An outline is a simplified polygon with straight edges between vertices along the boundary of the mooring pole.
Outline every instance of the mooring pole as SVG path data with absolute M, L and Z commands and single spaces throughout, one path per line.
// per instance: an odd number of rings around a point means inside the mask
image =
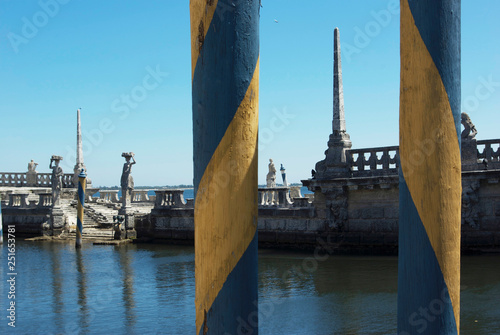
M 82 244 L 83 223 L 84 209 L 85 196 L 86 180 L 86 175 L 83 168 L 78 176 L 78 193 L 77 214 L 77 218 L 76 241 L 76 248 L 81 248 Z
M 400 108 L 400 185 L 398 291 L 398 334 L 459 334 L 460 294 L 461 172 L 460 147 L 460 53 L 461 0 L 401 0 L 401 24 L 400 29 L 401 55 Z
M 194 152 L 195 228 L 195 246 L 196 320 L 197 334 L 258 334 L 257 297 L 257 165 L 259 49 L 259 0 L 232 1 L 220 0 L 190 0 L 191 29 L 193 132 Z

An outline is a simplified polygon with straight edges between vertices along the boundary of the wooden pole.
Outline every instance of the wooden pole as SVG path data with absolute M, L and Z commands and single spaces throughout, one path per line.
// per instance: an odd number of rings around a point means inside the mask
M 195 244 L 196 322 L 197 334 L 258 334 L 257 296 L 257 163 L 259 51 L 259 20 L 260 0 L 239 1 L 190 0 L 192 64 L 192 88 L 194 160 L 195 218 Z
M 76 248 L 81 248 L 82 244 L 83 223 L 84 209 L 85 196 L 86 180 L 86 175 L 83 168 L 78 176 L 78 193 L 77 214 L 77 218 L 76 241 L 76 245 L 75 243 Z
M 460 292 L 461 174 L 460 145 L 460 28 L 461 5 L 460 0 L 401 0 L 401 31 L 400 134 L 400 191 L 398 283 L 398 334 L 459 334 Z

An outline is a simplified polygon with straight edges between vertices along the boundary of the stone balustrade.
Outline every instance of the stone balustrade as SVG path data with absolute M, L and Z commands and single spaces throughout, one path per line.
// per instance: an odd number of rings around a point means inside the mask
M 385 175 L 397 174 L 399 166 L 399 146 L 391 146 L 387 147 L 380 147 L 346 150 L 346 160 L 353 177 Z
M 35 200 L 28 200 L 29 193 L 10 193 L 8 195 L 9 199 L 6 205 L 6 208 L 22 209 L 37 208 L 52 208 L 52 193 L 38 193 L 39 198 L 38 202 Z
M 0 187 L 24 187 L 28 186 L 43 187 L 51 187 L 51 173 L 36 173 L 36 185 L 28 185 L 27 177 L 27 173 L 7 172 L 0 172 Z M 73 174 L 64 174 L 62 178 L 62 184 L 63 188 L 69 188 L 74 187 L 73 185 L 72 178 Z
M 135 202 L 150 202 L 150 199 L 148 195 L 149 190 L 141 189 L 139 190 L 133 190 L 132 193 L 132 197 L 131 201 L 134 203 Z
M 85 201 L 88 203 L 92 203 L 96 202 L 97 198 L 92 196 L 100 191 L 100 189 L 98 188 L 91 188 L 87 187 L 85 191 Z
M 50 193 L 39 193 L 39 201 L 37 207 L 42 208 L 51 208 L 52 206 L 52 194 Z
M 99 191 L 100 195 L 100 199 L 104 202 L 109 203 L 119 203 L 120 201 L 118 194 L 119 190 L 101 190 Z
M 27 200 L 29 194 L 25 193 L 21 194 L 12 193 L 10 194 L 9 195 L 9 200 L 8 207 L 15 208 L 13 207 L 22 208 L 29 208 L 29 204 Z
M 500 169 L 500 139 L 494 139 L 490 140 L 477 140 L 477 147 L 478 169 L 484 169 L 483 160 L 486 160 L 488 164 L 488 169 Z M 496 145 L 496 151 L 494 148 Z
M 187 203 L 184 199 L 184 189 L 167 189 L 165 190 L 154 190 L 156 194 L 154 209 L 169 208 L 187 208 Z
M 22 186 L 26 185 L 26 174 L 24 173 L 6 172 L 2 172 L 4 173 L 0 173 L 0 186 L 4 186 L 15 187 Z
M 277 187 L 269 188 L 258 188 L 258 203 L 259 207 L 273 206 L 281 208 L 293 207 L 293 203 L 290 198 L 290 189 L 287 187 Z

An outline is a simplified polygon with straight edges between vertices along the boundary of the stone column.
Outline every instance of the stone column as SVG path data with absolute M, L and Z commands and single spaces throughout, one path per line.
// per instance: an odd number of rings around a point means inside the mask
M 325 179 L 337 177 L 347 177 L 349 173 L 348 165 L 346 161 L 346 151 L 352 147 L 349 134 L 346 131 L 346 126 L 344 110 L 343 85 L 342 80 L 341 55 L 339 29 L 335 27 L 334 34 L 334 76 L 333 93 L 334 97 L 333 110 L 332 133 L 329 137 L 328 148 L 325 152 L 326 158 L 316 164 L 316 179 Z
M 80 109 L 78 109 L 77 112 L 77 152 L 76 163 L 74 169 L 74 174 L 72 179 L 74 187 L 77 187 L 78 183 L 78 176 L 82 170 L 83 169 L 85 173 L 86 174 L 87 174 L 87 170 L 84 163 L 83 158 L 82 142 L 81 129 L 80 113 Z M 91 183 L 86 183 L 89 184 Z

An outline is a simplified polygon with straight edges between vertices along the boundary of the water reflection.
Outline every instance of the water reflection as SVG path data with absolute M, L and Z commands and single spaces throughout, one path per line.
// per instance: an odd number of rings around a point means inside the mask
M 64 307 L 63 296 L 62 284 L 63 276 L 61 270 L 60 257 L 61 249 L 61 245 L 54 243 L 41 245 L 45 246 L 48 252 L 41 255 L 49 255 L 51 262 L 52 284 L 50 285 L 52 288 L 52 295 L 53 301 L 52 305 L 53 309 L 53 314 L 57 316 L 61 315 Z M 59 317 L 55 317 L 56 333 L 63 333 L 64 326 L 63 319 Z
M 80 324 L 83 329 L 87 329 L 89 325 L 89 312 L 87 304 L 86 273 L 83 260 L 82 251 L 81 249 L 77 249 L 75 254 L 76 258 L 77 279 L 78 295 L 78 300 L 77 300 L 79 307 Z
M 132 260 L 131 260 L 133 252 L 135 248 L 128 250 L 131 248 L 127 245 L 122 245 L 114 249 L 118 252 L 120 268 L 122 272 L 122 297 L 125 309 L 125 317 L 127 328 L 133 329 L 136 322 L 136 318 L 134 296 L 134 273 L 133 269 L 131 265 Z
M 80 251 L 74 249 L 74 243 L 36 243 L 19 240 L 16 245 L 18 267 L 16 305 L 18 309 L 15 332 L 22 334 L 150 334 L 190 334 L 195 332 L 194 282 L 194 248 L 162 245 L 93 246 L 85 243 Z M 396 333 L 397 263 L 396 257 L 316 257 L 312 254 L 261 250 L 259 254 L 259 334 L 392 334 Z M 500 256 L 462 257 L 461 333 L 466 334 L 500 334 Z M 0 334 L 8 334 L 12 331 L 4 321 L 0 326 Z M 0 305 L 5 311 L 7 299 L 1 298 Z M 4 268 L 0 273 L 5 276 Z

